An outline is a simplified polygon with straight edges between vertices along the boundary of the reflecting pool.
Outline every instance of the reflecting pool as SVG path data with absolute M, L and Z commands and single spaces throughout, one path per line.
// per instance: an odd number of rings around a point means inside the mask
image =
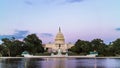
M 17 58 L 1 59 L 0 57 L 0 68 L 120 68 L 120 59 L 118 58 Z

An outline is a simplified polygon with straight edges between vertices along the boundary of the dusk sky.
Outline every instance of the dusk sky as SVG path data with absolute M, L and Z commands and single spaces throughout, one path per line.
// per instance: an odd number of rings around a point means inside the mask
M 63 34 L 64 34 L 66 43 L 67 42 L 70 42 L 75 43 L 78 39 L 91 41 L 92 40 L 96 38 L 100 38 L 103 39 L 105 43 L 108 43 L 113 41 L 120 37 L 120 0 L 0 0 L 0 39 L 3 38 L 7 37 L 8 38 L 13 36 L 17 38 L 18 39 L 22 39 L 27 35 L 32 33 L 36 33 L 39 38 L 44 42 L 42 43 L 54 42 L 54 39 L 58 31 L 58 29 L 60 26 Z

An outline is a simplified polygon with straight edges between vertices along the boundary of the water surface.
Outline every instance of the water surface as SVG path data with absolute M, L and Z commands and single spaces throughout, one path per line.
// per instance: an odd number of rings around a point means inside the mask
M 98 59 L 92 58 L 14 58 L 14 59 L 12 58 L 10 59 L 0 59 L 0 68 L 120 68 L 120 59 L 116 58 L 110 58 L 112 59 L 108 58 L 96 58 Z

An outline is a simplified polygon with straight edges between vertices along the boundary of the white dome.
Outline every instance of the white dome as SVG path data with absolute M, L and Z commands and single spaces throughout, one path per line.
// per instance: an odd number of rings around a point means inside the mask
M 56 36 L 55 40 L 55 44 L 64 44 L 65 42 L 64 35 L 62 33 L 60 28 L 59 27 L 59 31 Z

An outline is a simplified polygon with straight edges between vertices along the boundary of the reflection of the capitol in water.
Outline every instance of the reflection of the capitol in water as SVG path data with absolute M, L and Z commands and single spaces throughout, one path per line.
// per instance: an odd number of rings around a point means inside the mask
M 94 62 L 91 63 L 90 61 L 86 62 L 87 60 L 83 63 L 82 64 L 83 61 L 80 62 L 76 61 L 77 59 L 69 58 L 48 58 L 48 60 L 47 58 L 45 62 L 42 62 L 42 68 L 84 68 L 84 65 L 88 64 L 89 63 L 90 63 L 90 67 L 88 68 L 97 68 L 97 66 L 96 59 L 91 60 Z M 79 60 L 80 59 L 78 59 L 78 60 Z M 87 66 L 86 65 L 86 67 L 87 67 Z
M 14 58 L 10 59 L 12 58 L 2 59 L 0 57 L 0 68 L 120 68 L 120 58 L 60 58 L 56 57 L 58 58 Z
M 34 68 L 32 67 L 37 68 L 68 68 L 66 64 L 66 60 L 68 59 L 62 58 L 57 59 L 59 58 L 45 58 L 44 61 L 38 61 L 33 63 L 29 61 L 31 61 L 30 59 L 25 59 L 24 67 L 25 66 L 24 68 Z M 35 60 L 32 60 L 32 62 L 33 61 Z M 30 62 L 30 63 L 29 64 L 29 62 Z
M 47 67 L 46 66 L 48 67 L 46 68 L 67 68 L 66 65 L 66 60 L 68 59 L 63 58 L 58 58 L 60 59 L 56 58 L 52 59 L 54 58 L 50 59 L 50 58 L 46 60 L 43 64 L 43 68 Z M 44 65 L 44 63 L 45 63 L 45 64 Z M 45 67 L 44 67 L 44 66 L 45 66 Z

